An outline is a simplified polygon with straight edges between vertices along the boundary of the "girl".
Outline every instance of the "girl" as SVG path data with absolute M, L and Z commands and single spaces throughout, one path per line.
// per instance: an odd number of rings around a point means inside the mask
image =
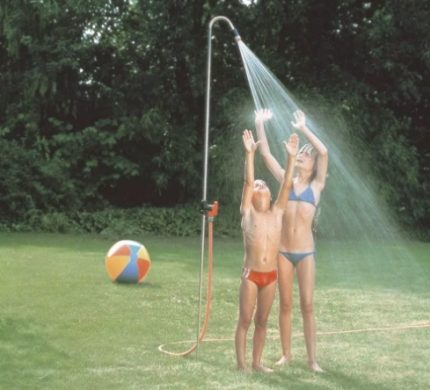
M 282 349 L 283 354 L 276 365 L 283 365 L 291 361 L 291 322 L 293 278 L 296 271 L 299 287 L 301 312 L 303 319 L 304 332 L 309 368 L 315 372 L 323 372 L 316 359 L 316 329 L 313 302 L 313 297 L 315 282 L 315 246 L 312 228 L 317 206 L 319 202 L 321 193 L 324 188 L 328 164 L 328 157 L 327 148 L 306 125 L 306 119 L 304 113 L 297 110 L 294 114 L 295 121 L 291 125 L 304 135 L 309 142 L 300 149 L 297 155 L 293 184 L 283 218 L 280 252 L 278 258 L 278 282 L 280 297 L 280 304 L 279 321 Z M 271 117 L 271 111 L 263 109 L 256 113 L 256 126 L 258 138 L 261 142 L 259 148 L 265 164 L 276 179 L 280 182 L 284 175 L 284 170 L 270 152 L 264 128 L 264 121 Z

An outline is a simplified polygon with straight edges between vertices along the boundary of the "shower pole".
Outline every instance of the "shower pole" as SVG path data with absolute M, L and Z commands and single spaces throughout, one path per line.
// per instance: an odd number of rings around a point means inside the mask
M 224 16 L 216 16 L 210 20 L 208 31 L 208 44 L 207 67 L 206 94 L 205 117 L 204 155 L 203 166 L 203 186 L 201 206 L 202 219 L 201 238 L 201 255 L 200 264 L 199 287 L 199 292 L 197 328 L 197 346 L 196 353 L 197 355 L 199 342 L 201 313 L 202 287 L 204 261 L 206 226 L 207 212 L 211 210 L 211 206 L 207 201 L 207 187 L 208 165 L 209 132 L 210 106 L 211 69 L 212 36 L 212 26 L 218 21 L 224 21 L 227 23 L 234 34 L 237 43 L 241 39 L 238 32 L 230 20 Z

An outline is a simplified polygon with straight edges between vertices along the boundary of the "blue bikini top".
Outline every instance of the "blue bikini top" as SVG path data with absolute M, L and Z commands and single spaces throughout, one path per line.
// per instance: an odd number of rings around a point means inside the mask
M 293 201 L 300 201 L 309 203 L 315 206 L 316 206 L 316 204 L 314 194 L 312 189 L 310 185 L 308 185 L 308 186 L 303 192 L 298 195 L 296 195 L 293 188 L 291 191 L 288 200 Z

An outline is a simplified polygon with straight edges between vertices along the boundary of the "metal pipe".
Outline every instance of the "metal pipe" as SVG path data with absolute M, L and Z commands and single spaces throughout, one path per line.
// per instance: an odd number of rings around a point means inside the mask
M 212 33 L 212 28 L 214 23 L 221 20 L 227 22 L 234 35 L 237 42 L 241 39 L 239 34 L 237 30 L 232 23 L 227 17 L 221 16 L 216 16 L 211 20 L 209 24 L 208 37 L 208 45 L 207 68 L 206 93 L 205 122 L 205 130 L 204 153 L 204 161 L 203 184 L 203 195 L 202 199 L 206 202 L 207 192 L 207 181 L 208 159 L 209 128 L 210 108 L 210 91 L 211 85 L 210 81 L 211 77 L 211 69 Z
M 202 286 L 204 263 L 205 241 L 206 229 L 206 211 L 204 210 L 207 203 L 207 187 L 208 165 L 209 133 L 210 103 L 211 71 L 212 34 L 212 26 L 218 21 L 226 21 L 234 35 L 236 42 L 239 42 L 241 38 L 238 32 L 230 20 L 224 16 L 217 16 L 212 18 L 209 24 L 208 33 L 208 44 L 207 67 L 206 92 L 205 119 L 204 153 L 203 168 L 203 180 L 202 203 L 202 217 L 201 240 L 201 254 L 200 265 L 199 288 L 198 316 L 197 323 L 197 346 L 199 342 L 200 328 L 201 314 Z M 198 347 L 196 348 L 196 355 L 198 351 Z

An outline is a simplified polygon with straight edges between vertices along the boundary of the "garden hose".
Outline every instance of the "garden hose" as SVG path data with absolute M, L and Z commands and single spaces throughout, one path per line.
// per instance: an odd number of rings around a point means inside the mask
M 211 309 L 212 299 L 212 282 L 213 260 L 213 224 L 214 220 L 218 213 L 218 202 L 214 202 L 207 211 L 208 233 L 208 261 L 207 284 L 207 296 L 205 313 L 203 325 L 201 329 L 197 340 L 188 350 L 181 352 L 173 352 L 165 350 L 162 345 L 158 346 L 159 351 L 167 354 L 171 356 L 187 356 L 196 350 L 200 342 L 202 342 L 206 333 L 208 326 Z

